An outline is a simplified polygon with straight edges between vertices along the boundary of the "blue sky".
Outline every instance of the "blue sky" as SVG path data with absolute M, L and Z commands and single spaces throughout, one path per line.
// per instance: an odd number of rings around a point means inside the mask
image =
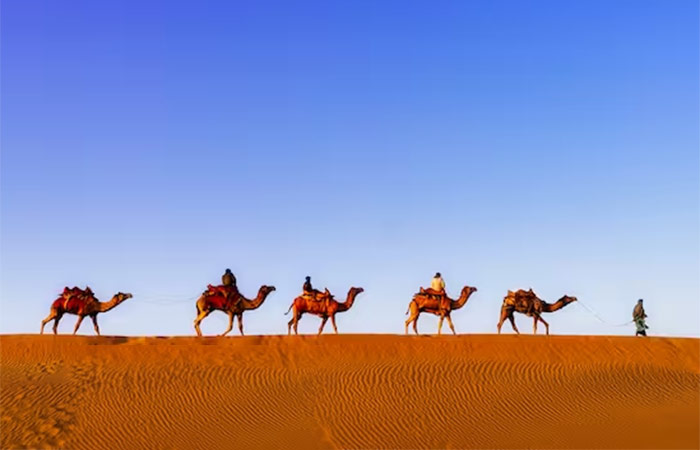
M 103 301 L 121 289 L 135 297 L 99 319 L 104 334 L 154 335 L 193 334 L 194 297 L 230 266 L 243 293 L 252 297 L 262 283 L 278 287 L 261 308 L 244 316 L 248 334 L 286 333 L 286 310 L 307 275 L 343 298 L 351 285 L 366 288 L 353 309 L 337 318 L 341 332 L 401 333 L 410 296 L 440 270 L 453 296 L 466 284 L 480 288 L 464 309 L 452 314 L 458 333 L 494 333 L 501 301 L 508 289 L 531 288 L 550 302 L 565 294 L 575 295 L 612 324 L 627 322 L 637 298 L 644 298 L 652 334 L 700 336 L 700 172 L 698 2 L 678 1 L 260 2 L 63 2 L 10 0 L 2 2 L 2 96 L 0 324 L 1 333 L 37 332 L 56 294 L 66 285 L 90 285 Z M 546 317 L 556 334 L 631 334 L 634 328 L 601 324 L 578 304 Z M 206 334 L 223 331 L 226 317 L 218 312 L 202 323 Z M 299 330 L 314 332 L 320 319 L 305 316 Z M 437 319 L 424 316 L 419 325 L 423 332 L 434 332 Z M 69 333 L 76 318 L 66 317 L 59 330 Z M 531 321 L 519 315 L 520 329 L 530 332 Z M 92 334 L 91 324 L 83 323 L 82 334 Z

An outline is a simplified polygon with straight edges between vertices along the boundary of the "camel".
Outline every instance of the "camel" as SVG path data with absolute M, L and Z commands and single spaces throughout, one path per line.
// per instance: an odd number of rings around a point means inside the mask
M 450 315 L 452 311 L 463 307 L 467 302 L 470 296 L 477 291 L 476 287 L 465 286 L 462 290 L 460 296 L 457 300 L 453 300 L 445 295 L 442 301 L 442 308 L 440 308 L 438 301 L 434 296 L 426 294 L 422 292 L 415 294 L 409 305 L 406 314 L 410 314 L 405 323 L 405 334 L 408 334 L 408 328 L 412 321 L 415 334 L 418 334 L 417 325 L 419 316 L 422 312 L 439 315 L 438 332 L 440 336 L 444 318 L 446 318 L 453 334 L 456 334 Z
M 298 323 L 303 314 L 308 313 L 321 317 L 322 321 L 318 331 L 319 336 L 322 332 L 324 327 L 329 317 L 330 317 L 334 330 L 335 334 L 338 334 L 335 317 L 336 313 L 348 311 L 351 308 L 357 295 L 365 291 L 360 287 L 351 287 L 348 292 L 346 301 L 341 303 L 335 300 L 326 289 L 326 295 L 324 300 L 312 300 L 306 296 L 302 295 L 295 298 L 285 314 L 286 315 L 293 310 L 293 317 L 288 323 L 288 335 L 291 335 L 291 330 L 293 325 L 295 335 L 298 334 Z
M 554 303 L 550 304 L 538 298 L 531 289 L 529 291 L 519 290 L 515 292 L 509 291 L 503 302 L 501 310 L 500 317 L 497 327 L 499 335 L 501 332 L 501 328 L 505 320 L 509 320 L 514 331 L 519 334 L 519 331 L 515 323 L 513 313 L 518 312 L 534 318 L 533 334 L 537 334 L 537 327 L 538 321 L 542 322 L 546 328 L 546 334 L 549 335 L 549 325 L 541 316 L 542 313 L 550 313 L 561 309 L 571 303 L 577 301 L 576 297 L 569 296 L 565 295 Z
M 207 295 L 208 291 L 202 294 L 198 299 L 196 303 L 197 316 L 193 323 L 198 336 L 202 336 L 200 325 L 201 321 L 213 311 L 217 310 L 225 312 L 229 318 L 228 328 L 219 336 L 225 336 L 232 330 L 233 326 L 234 316 L 238 318 L 239 330 L 241 335 L 244 336 L 242 316 L 245 311 L 257 309 L 265 300 L 270 293 L 277 289 L 273 286 L 262 285 L 260 288 L 256 297 L 251 300 L 246 298 L 242 295 L 238 294 L 239 301 L 234 303 L 230 303 L 226 301 L 226 297 L 219 291 L 212 295 Z
M 132 294 L 119 292 L 112 297 L 110 301 L 105 302 L 101 302 L 93 296 L 83 296 L 75 295 L 67 298 L 62 295 L 52 303 L 50 314 L 42 321 L 40 334 L 43 334 L 45 324 L 54 319 L 53 329 L 53 333 L 57 335 L 57 328 L 60 320 L 65 313 L 78 315 L 78 320 L 74 329 L 73 335 L 76 334 L 85 316 L 90 316 L 92 320 L 96 334 L 100 335 L 99 327 L 97 321 L 97 314 L 109 311 L 127 299 L 132 298 Z

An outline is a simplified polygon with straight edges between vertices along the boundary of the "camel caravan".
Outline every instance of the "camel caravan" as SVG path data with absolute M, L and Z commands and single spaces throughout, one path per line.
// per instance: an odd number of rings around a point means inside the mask
M 196 315 L 194 326 L 197 336 L 202 336 L 200 325 L 203 319 L 216 310 L 228 315 L 228 327 L 220 336 L 225 336 L 233 329 L 234 319 L 238 320 L 239 333 L 244 336 L 243 313 L 260 307 L 271 293 L 277 289 L 273 286 L 262 285 L 254 298 L 249 299 L 239 292 L 235 276 L 228 268 L 222 277 L 222 285 L 210 285 L 196 300 Z M 323 292 L 313 288 L 311 278 L 307 276 L 302 288 L 302 293 L 293 300 L 285 315 L 293 313 L 287 324 L 287 335 L 298 334 L 298 323 L 304 314 L 316 315 L 321 319 L 318 335 L 322 333 L 329 318 L 337 335 L 336 314 L 348 311 L 354 304 L 356 297 L 365 291 L 360 287 L 351 287 L 344 301 L 338 301 L 326 287 Z M 421 312 L 439 316 L 437 335 L 441 334 L 445 318 L 452 332 L 456 334 L 450 313 L 464 307 L 471 296 L 478 291 L 476 287 L 464 286 L 458 299 L 450 299 L 445 290 L 445 284 L 440 273 L 436 273 L 429 288 L 420 288 L 410 301 L 406 313 L 409 317 L 405 322 L 405 334 L 409 333 L 409 325 L 418 334 L 417 324 Z M 132 298 L 132 294 L 119 292 L 106 302 L 100 302 L 90 288 L 66 287 L 58 298 L 52 303 L 49 315 L 41 322 L 41 335 L 46 324 L 53 320 L 53 333 L 57 334 L 58 323 L 65 313 L 79 316 L 72 334 L 76 334 L 84 318 L 88 316 L 92 319 L 95 332 L 99 336 L 100 332 L 97 322 L 97 314 L 109 311 L 126 300 Z M 503 300 L 497 330 L 500 335 L 503 323 L 508 319 L 514 331 L 519 334 L 514 318 L 515 311 L 533 318 L 533 334 L 537 333 L 538 322 L 544 324 L 547 336 L 549 332 L 549 324 L 542 318 L 542 314 L 555 312 L 576 301 L 576 297 L 566 295 L 551 304 L 541 299 L 531 290 L 508 291 Z M 634 313 L 639 328 L 647 325 L 638 323 L 647 317 L 638 304 Z

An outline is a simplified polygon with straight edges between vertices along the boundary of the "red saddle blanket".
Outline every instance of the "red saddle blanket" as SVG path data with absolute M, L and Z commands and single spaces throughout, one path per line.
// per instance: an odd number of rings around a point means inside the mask
M 219 286 L 208 285 L 205 295 L 209 297 L 208 301 L 214 308 L 223 309 L 227 309 L 231 302 L 235 301 L 238 297 L 239 293 L 236 287 L 232 286 L 218 285 Z
M 80 288 L 76 287 L 71 288 L 65 287 L 60 297 L 55 301 L 54 306 L 62 309 L 68 312 L 79 314 L 83 313 L 87 306 L 97 301 L 91 289 L 88 287 L 84 290 Z

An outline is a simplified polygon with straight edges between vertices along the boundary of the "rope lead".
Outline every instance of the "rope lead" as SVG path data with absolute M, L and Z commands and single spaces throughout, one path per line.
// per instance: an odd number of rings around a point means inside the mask
M 580 300 L 578 300 L 577 304 L 579 304 L 599 321 L 604 324 L 615 327 L 619 327 L 626 326 L 633 323 L 634 321 L 635 320 L 631 320 L 627 322 L 620 324 L 612 324 L 605 320 L 601 317 L 593 310 Z

